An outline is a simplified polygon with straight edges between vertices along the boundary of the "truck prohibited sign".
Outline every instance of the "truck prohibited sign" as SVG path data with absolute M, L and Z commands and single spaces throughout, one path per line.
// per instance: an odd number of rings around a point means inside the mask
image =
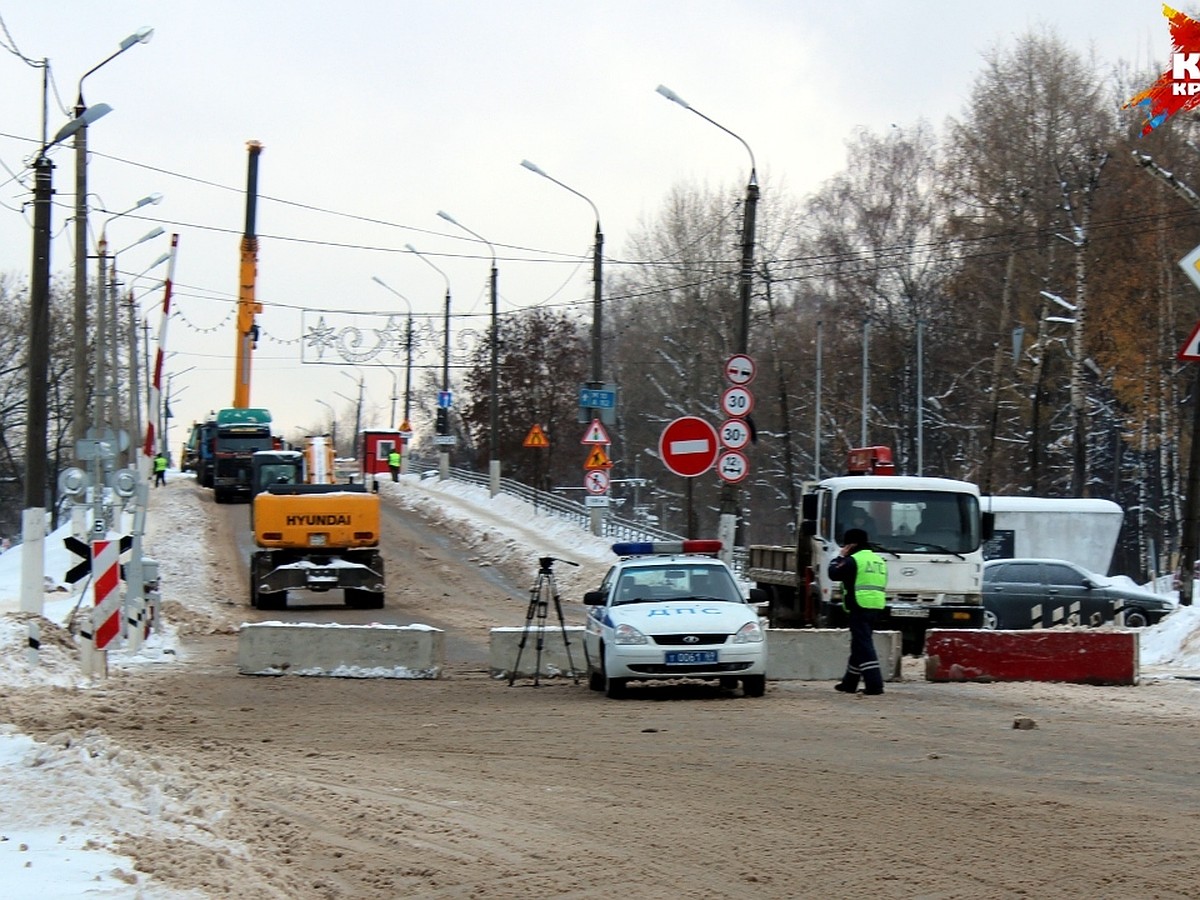
M 749 473 L 749 463 L 745 455 L 735 450 L 730 450 L 723 453 L 718 460 L 717 465 L 718 473 L 722 480 L 731 483 L 736 483 L 745 479 Z
M 751 438 L 749 427 L 742 419 L 729 419 L 721 425 L 718 431 L 720 442 L 723 447 L 730 450 L 740 450 L 748 444 Z
M 721 398 L 721 407 L 726 416 L 733 418 L 743 418 L 749 415 L 753 409 L 754 403 L 752 392 L 743 387 L 735 386 L 726 389 Z

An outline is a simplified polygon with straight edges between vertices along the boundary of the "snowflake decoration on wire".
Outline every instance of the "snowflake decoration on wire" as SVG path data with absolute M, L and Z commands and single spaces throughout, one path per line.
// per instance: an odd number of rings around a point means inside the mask
M 310 327 L 308 333 L 305 337 L 306 346 L 317 350 L 318 359 L 322 359 L 325 350 L 334 348 L 336 344 L 336 328 L 327 325 L 324 316 L 320 316 L 317 325 Z

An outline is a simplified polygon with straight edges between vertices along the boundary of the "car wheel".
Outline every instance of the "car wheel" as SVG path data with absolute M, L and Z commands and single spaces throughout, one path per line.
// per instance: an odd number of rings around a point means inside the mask
M 999 630 L 1001 627 L 999 618 L 996 613 L 991 610 L 985 609 L 983 615 L 982 628 L 989 630 Z
M 765 675 L 757 675 L 753 676 L 747 676 L 742 679 L 743 691 L 745 697 L 761 697 L 765 694 L 766 682 Z
M 593 667 L 590 658 L 587 661 L 587 670 L 588 686 L 590 690 L 599 692 L 605 690 L 605 678 L 603 672 Z
M 1124 626 L 1130 628 L 1142 628 L 1150 625 L 1149 620 L 1146 614 L 1143 610 L 1135 608 L 1126 608 L 1124 612 Z
M 607 665 L 602 650 L 601 663 L 604 668 L 603 683 L 605 693 L 607 698 L 614 699 L 620 699 L 626 696 L 626 679 L 610 677 L 607 673 Z

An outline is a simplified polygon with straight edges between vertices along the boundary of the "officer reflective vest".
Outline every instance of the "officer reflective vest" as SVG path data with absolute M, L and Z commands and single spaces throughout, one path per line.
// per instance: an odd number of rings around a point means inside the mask
M 154 460 L 154 472 L 165 472 L 168 465 L 168 461 L 166 457 L 159 455 Z
M 872 550 L 864 548 L 857 551 L 851 555 L 855 562 L 857 571 L 854 589 L 855 600 L 860 607 L 866 609 L 883 609 L 885 605 L 885 590 L 887 579 L 887 568 L 886 561 Z
M 395 450 L 388 454 L 388 466 L 394 468 L 398 468 L 401 464 L 401 454 Z

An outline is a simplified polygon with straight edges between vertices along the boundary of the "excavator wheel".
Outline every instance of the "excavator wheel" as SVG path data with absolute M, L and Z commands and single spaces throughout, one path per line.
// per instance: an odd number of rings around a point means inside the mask
M 345 588 L 344 593 L 346 605 L 351 608 L 360 609 L 381 609 L 384 604 L 384 593 L 361 589 Z

